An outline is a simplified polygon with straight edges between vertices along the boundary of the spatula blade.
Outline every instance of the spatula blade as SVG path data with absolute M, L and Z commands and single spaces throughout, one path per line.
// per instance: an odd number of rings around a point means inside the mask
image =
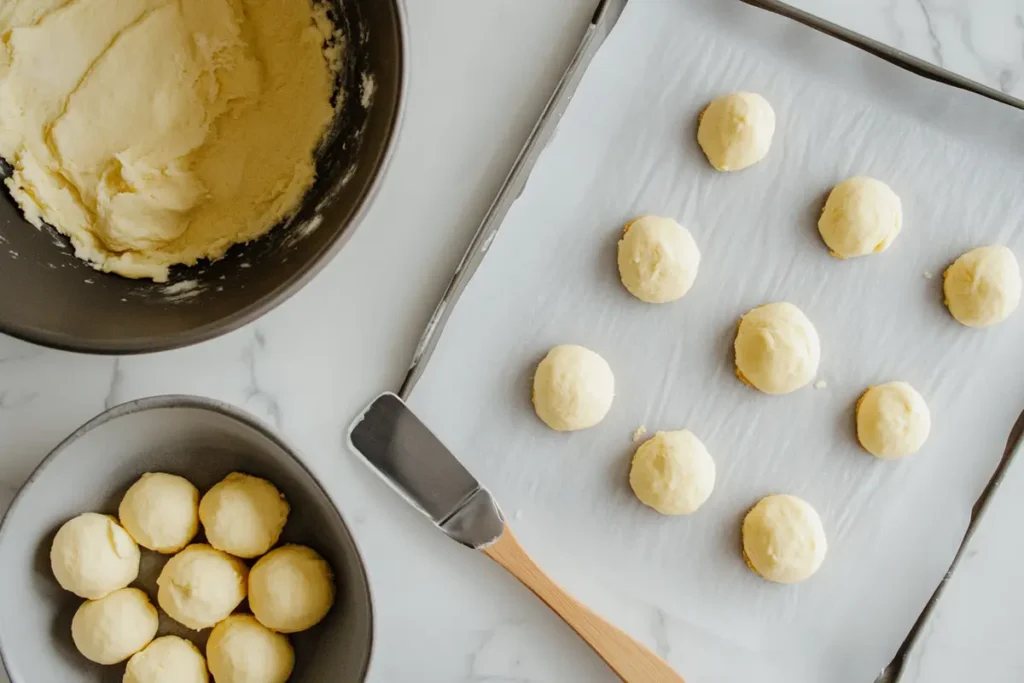
M 500 537 L 504 528 L 504 521 L 497 505 L 490 494 L 463 466 L 447 448 L 419 419 L 397 395 L 386 393 L 375 399 L 353 424 L 349 431 L 349 446 L 361 456 L 394 488 L 452 538 L 470 547 L 482 548 Z

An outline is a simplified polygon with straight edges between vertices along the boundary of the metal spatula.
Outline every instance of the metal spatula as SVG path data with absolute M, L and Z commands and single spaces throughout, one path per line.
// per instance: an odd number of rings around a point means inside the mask
M 481 551 L 517 578 L 577 632 L 625 683 L 683 683 L 683 679 L 654 653 L 568 595 L 533 562 L 514 537 L 491 494 L 477 481 L 396 395 L 385 393 L 376 399 L 354 423 L 349 434 L 351 447 L 368 461 L 388 482 L 450 537 L 468 547 Z

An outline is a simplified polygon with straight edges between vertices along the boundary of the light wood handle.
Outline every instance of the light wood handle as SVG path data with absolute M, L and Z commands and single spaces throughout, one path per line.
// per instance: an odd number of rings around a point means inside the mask
M 619 629 L 610 624 L 569 595 L 539 568 L 519 544 L 507 525 L 501 537 L 482 551 L 518 579 L 567 623 L 606 663 L 625 683 L 685 683 L 683 678 L 674 671 L 662 659 Z

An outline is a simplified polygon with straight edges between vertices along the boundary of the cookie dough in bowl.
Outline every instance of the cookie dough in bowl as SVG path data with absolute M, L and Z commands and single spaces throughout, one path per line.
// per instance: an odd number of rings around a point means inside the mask
M 534 378 L 532 394 L 536 415 L 551 428 L 558 431 L 573 431 L 589 428 L 599 423 L 610 409 L 614 396 L 614 376 L 608 363 L 598 354 L 584 347 L 576 345 L 561 345 L 552 348 L 538 366 Z
M 143 474 L 127 491 L 119 504 L 118 513 L 121 522 L 125 529 L 138 544 L 147 549 L 166 554 L 176 553 L 190 543 L 198 531 L 199 521 L 198 510 L 199 496 L 197 488 L 185 478 L 175 475 L 157 472 Z
M 700 252 L 690 232 L 673 219 L 649 215 L 635 219 L 625 226 L 624 233 L 618 244 L 617 262 L 621 280 L 626 289 L 637 298 L 648 303 L 667 303 L 683 297 L 690 289 L 697 275 L 700 262 Z
M 735 92 L 713 100 L 701 113 L 699 118 L 697 139 L 710 164 L 718 171 L 738 171 L 757 163 L 767 155 L 774 135 L 776 119 L 772 107 L 764 97 L 756 93 Z
M 248 569 L 241 560 L 204 544 L 192 544 L 167 561 L 157 579 L 159 607 L 177 622 L 193 630 L 200 630 L 211 627 L 228 616 L 246 598 Z
M 799 308 L 789 302 L 778 302 L 760 306 L 751 310 L 741 318 L 734 344 L 737 377 L 745 383 L 767 394 L 784 394 L 797 390 L 811 381 L 817 372 L 821 353 L 819 337 L 812 323 Z
M 896 381 L 870 387 L 860 398 L 856 405 L 856 423 L 858 440 L 869 453 L 883 459 L 897 459 L 913 454 L 920 449 L 929 435 L 931 422 L 929 409 L 924 399 L 909 383 Z
M 295 210 L 315 178 L 315 153 L 334 115 L 333 88 L 341 54 L 334 48 L 324 51 L 334 29 L 324 13 L 309 0 L 178 0 L 69 0 L 18 0 L 11 12 L 0 13 L 0 30 L 7 48 L 0 57 L 0 154 L 14 169 L 6 184 L 29 222 L 39 227 L 45 222 L 70 238 L 77 255 L 98 269 L 132 278 L 167 279 L 169 266 L 221 257 L 231 245 L 256 239 Z
M 203 496 L 199 506 L 199 515 L 210 546 L 234 556 L 248 559 L 257 557 L 267 552 L 278 540 L 286 523 L 290 509 L 284 497 L 272 483 L 264 479 L 234 471 L 216 484 Z
M 901 231 L 903 217 L 901 200 L 887 184 L 873 178 L 860 176 L 848 179 L 835 186 L 829 194 L 818 222 L 819 233 L 833 256 L 843 259 L 885 251 Z
M 141 554 L 136 543 L 112 516 L 87 511 L 62 524 L 52 541 L 50 553 L 51 570 L 61 587 L 83 598 L 95 600 L 127 586 L 138 577 Z
M 824 560 L 827 549 L 826 537 L 819 515 L 809 503 L 793 495 L 769 495 L 759 501 L 746 515 L 742 524 L 742 542 L 744 559 L 753 571 L 767 580 L 779 583 L 796 583 L 808 579 L 817 571 Z
M 147 646 L 157 633 L 159 623 L 158 612 L 144 592 L 136 588 L 125 588 L 116 591 L 98 600 L 85 601 L 74 614 L 71 626 L 72 638 L 78 651 L 88 659 L 99 664 L 110 665 L 124 661 Z
M 204 657 L 192 642 L 176 636 L 168 635 L 155 639 L 141 651 L 133 655 L 128 661 L 122 683 L 209 683 L 209 676 Z
M 680 515 L 691 514 L 704 504 L 711 494 L 715 481 L 715 464 L 703 443 L 689 430 L 658 432 L 638 448 L 632 460 L 629 479 L 632 490 L 641 502 L 664 515 Z
M 944 291 L 946 306 L 957 321 L 968 327 L 985 327 L 1005 321 L 1016 309 L 1021 301 L 1022 281 L 1019 264 L 1013 252 L 1003 245 L 990 245 L 973 249 L 960 256 L 946 271 L 944 277 Z
M 206 647 L 207 663 L 216 683 L 285 683 L 291 675 L 295 662 L 294 651 L 287 637 L 265 627 L 249 614 L 235 614 L 219 623 L 212 631 Z

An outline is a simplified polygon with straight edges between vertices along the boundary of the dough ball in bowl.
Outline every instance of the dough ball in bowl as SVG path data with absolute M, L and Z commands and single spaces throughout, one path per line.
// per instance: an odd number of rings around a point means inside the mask
M 694 513 L 709 497 L 715 484 L 715 464 L 703 443 L 688 430 L 666 432 L 658 432 L 639 447 L 632 461 L 629 478 L 631 488 L 642 503 L 665 515 L 678 515 Z
M 217 625 L 211 633 L 206 650 L 208 665 L 216 683 L 286 683 L 294 666 L 294 652 L 286 636 L 268 629 L 251 615 L 239 614 L 229 617 Z
M 752 570 L 767 580 L 779 583 L 796 583 L 806 580 L 818 570 L 826 555 L 827 543 L 823 526 L 817 513 L 809 503 L 793 495 L 770 495 L 760 500 L 747 514 L 742 525 L 743 557 Z
M 856 420 L 858 441 L 869 453 L 883 459 L 893 459 L 905 457 L 918 451 L 928 437 L 931 423 L 929 409 L 923 397 L 907 382 L 896 381 L 870 387 L 859 399 L 856 406 Z
M 205 660 L 196 646 L 189 641 L 176 636 L 168 635 L 156 639 L 129 659 L 122 683 L 208 683 L 209 677 Z
M 828 196 L 818 223 L 819 233 L 834 257 L 845 259 L 884 251 L 898 235 L 902 226 L 902 209 L 901 200 L 891 188 L 883 182 L 869 177 L 855 177 L 846 180 L 835 186 Z
M 537 416 L 550 427 L 558 431 L 571 431 L 585 429 L 596 425 L 604 418 L 611 406 L 614 395 L 614 376 L 607 362 L 597 353 L 578 345 L 561 345 L 553 348 L 538 365 L 533 382 L 533 402 Z
M 123 588 L 97 600 L 85 601 L 74 614 L 71 628 L 74 644 L 81 654 L 91 661 L 105 665 L 115 664 L 123 661 L 144 648 L 156 635 L 159 623 L 158 613 L 144 592 L 135 588 Z
M 199 494 L 195 486 L 182 477 L 165 473 L 146 473 L 129 488 L 119 506 L 118 516 L 125 529 L 139 545 L 150 550 L 166 554 L 176 553 L 190 543 L 197 533 L 199 524 L 198 511 Z
M 962 255 L 946 270 L 944 278 L 944 294 L 947 307 L 956 320 L 969 327 L 984 327 L 1002 322 L 1012 314 L 1019 304 L 1022 291 L 1021 273 L 1016 257 L 1010 249 L 1000 244 L 975 248 Z
M 785 394 L 805 386 L 816 374 L 820 360 L 820 341 L 813 324 L 799 308 L 787 301 L 763 305 L 751 310 L 741 318 L 734 345 L 737 375 L 740 380 L 761 391 L 770 394 Z
M 766 156 L 770 148 L 775 129 L 775 114 L 767 100 L 759 94 L 746 92 L 735 92 L 713 100 L 702 112 L 699 119 L 697 139 L 708 160 L 715 169 L 721 171 L 738 171 L 755 164 Z
M 288 518 L 289 506 L 284 497 L 274 485 L 267 480 L 235 471 L 212 487 L 202 498 L 199 508 L 199 515 L 209 544 L 218 549 L 241 558 L 254 558 L 264 554 L 277 542 Z
M 61 526 L 52 542 L 50 554 L 51 569 L 61 587 L 83 598 L 95 600 L 127 586 L 138 577 L 140 552 L 136 543 L 112 516 L 89 512 L 78 515 Z
M 189 628 L 197 630 L 211 627 L 228 616 L 246 598 L 248 568 L 242 561 L 206 544 L 194 544 L 187 547 L 167 562 L 157 579 L 159 605 L 171 618 Z
M 618 267 L 621 280 L 628 291 L 642 301 L 649 303 L 667 303 L 683 297 L 690 289 L 697 275 L 700 261 L 700 252 L 690 232 L 673 219 L 654 216 L 643 216 L 628 223 L 618 246 Z
M 280 633 L 293 633 L 309 629 L 324 618 L 333 604 L 335 596 L 333 573 L 329 564 L 315 551 L 307 547 L 296 545 L 286 545 L 272 551 L 256 562 L 249 575 L 249 604 L 255 617 L 265 626 Z

